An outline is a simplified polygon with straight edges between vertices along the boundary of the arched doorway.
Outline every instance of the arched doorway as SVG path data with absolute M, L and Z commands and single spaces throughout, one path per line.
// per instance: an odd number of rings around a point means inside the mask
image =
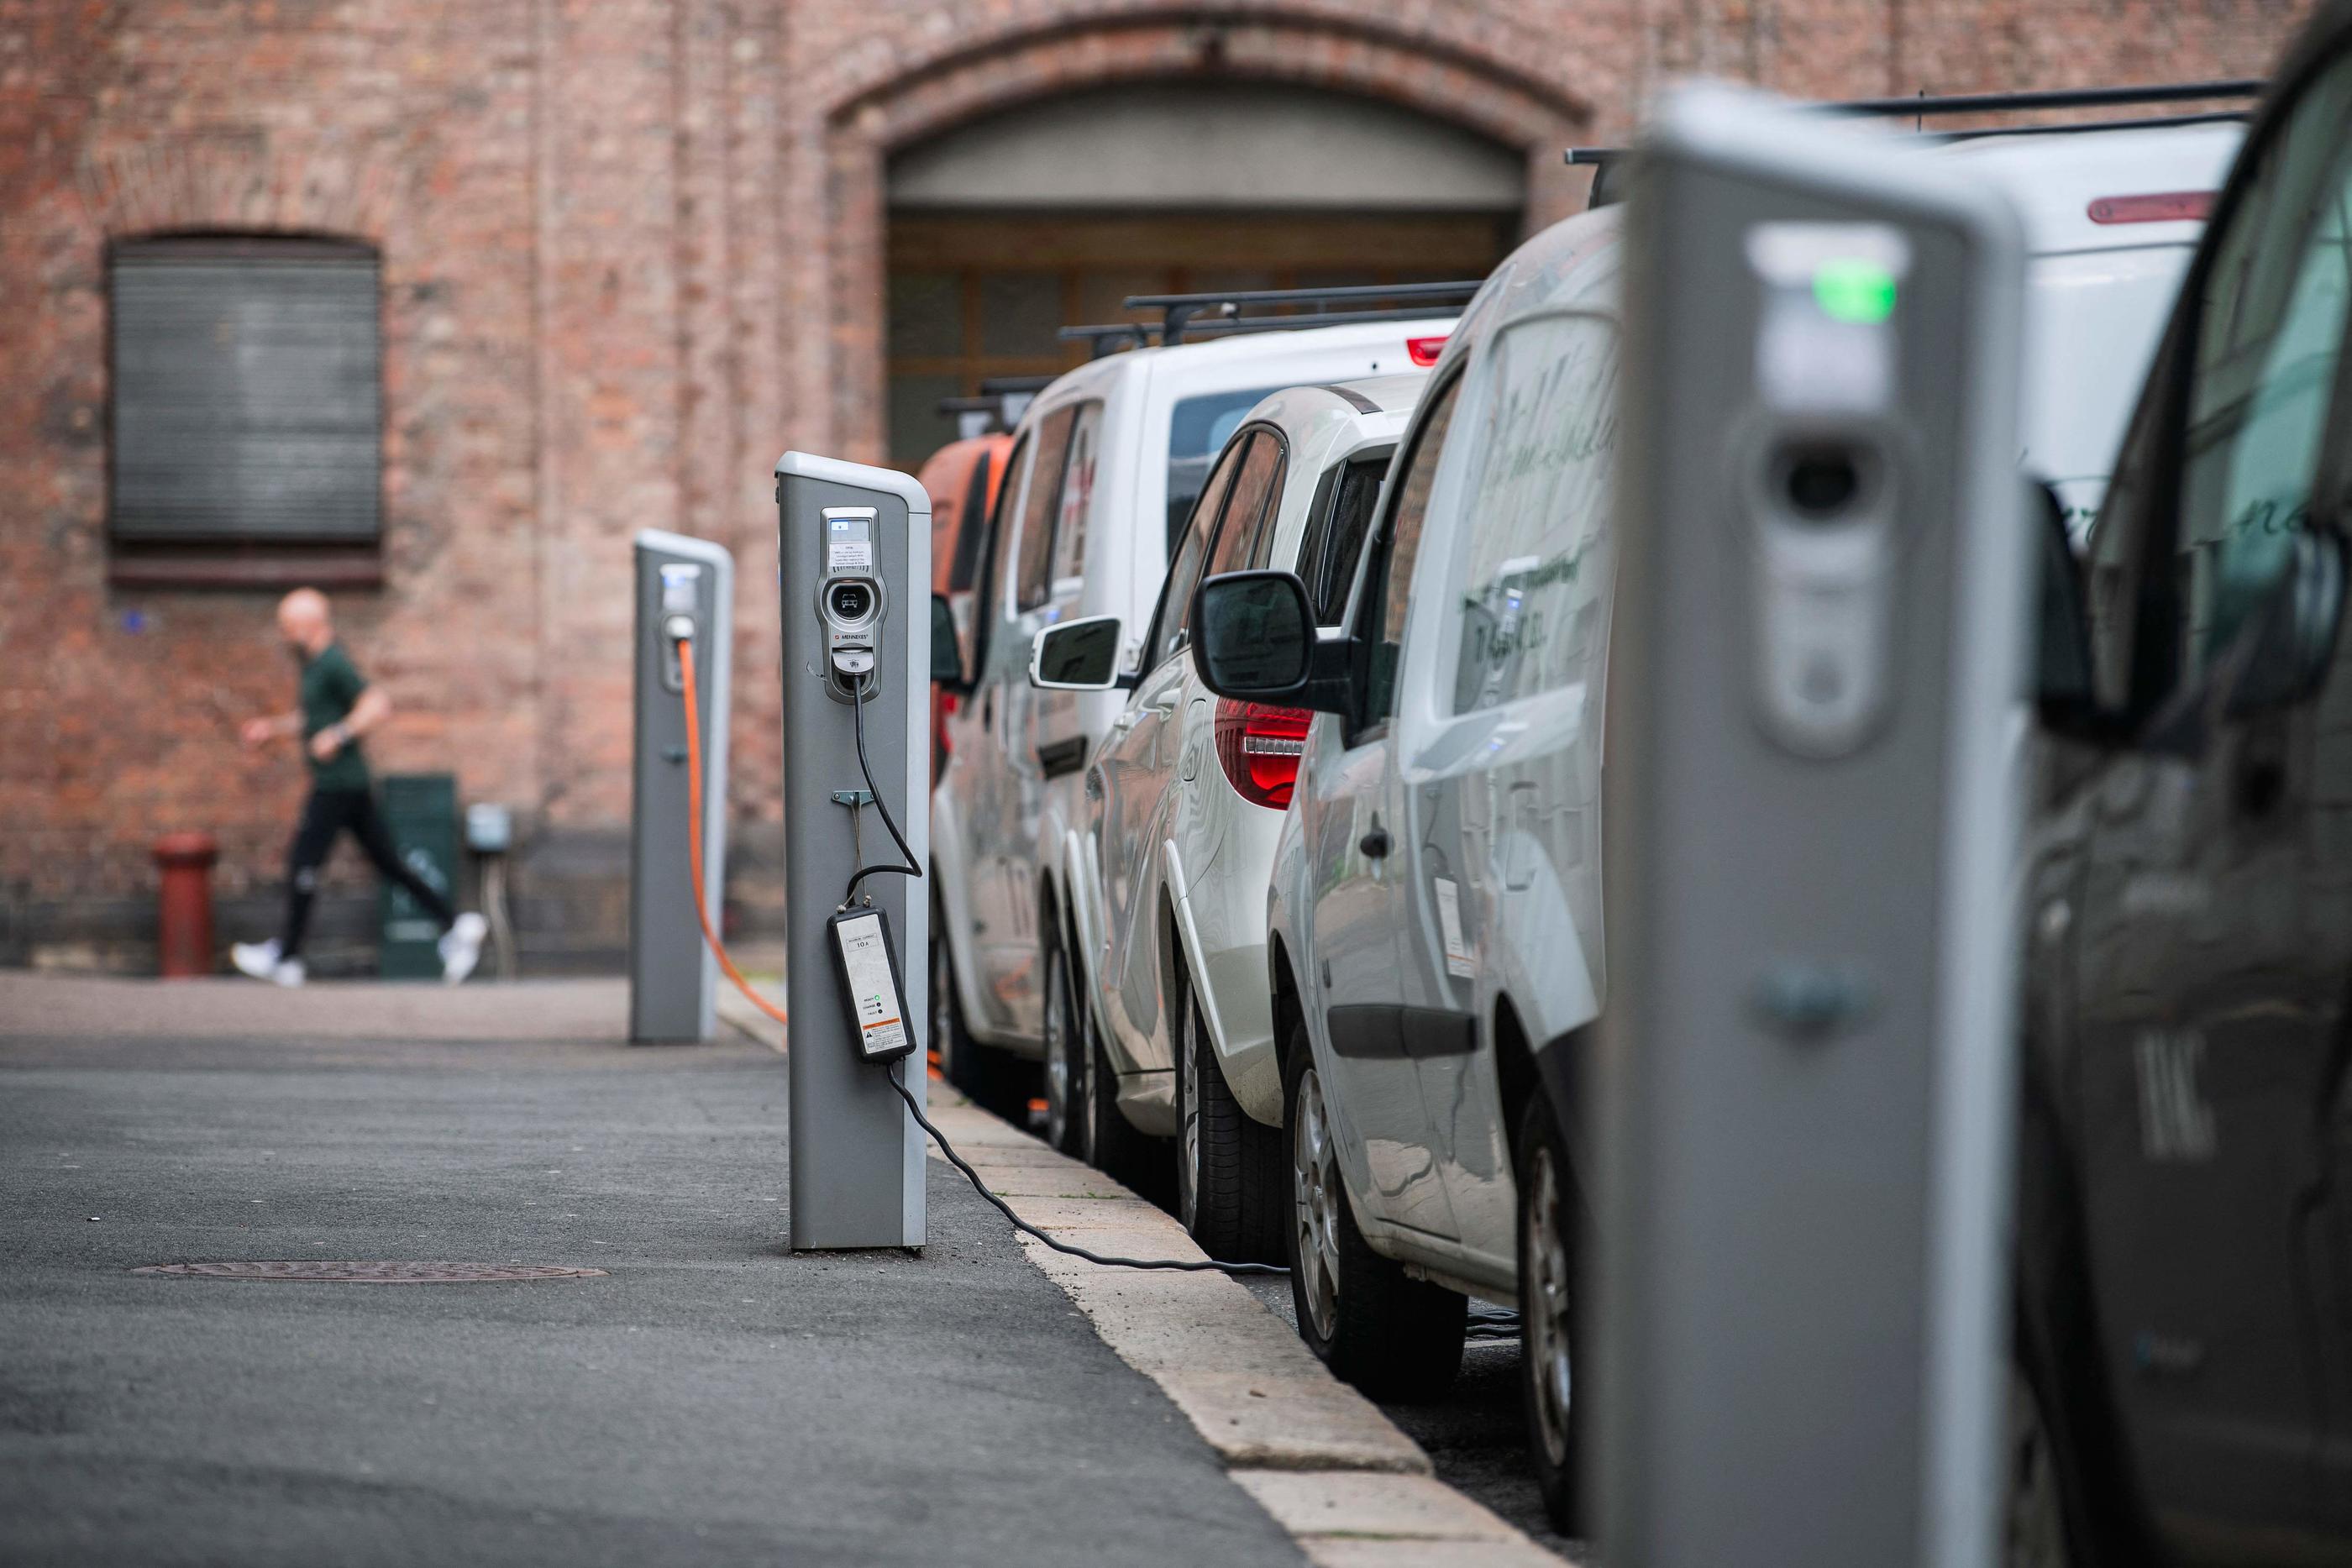
M 1522 231 L 1528 197 L 1524 153 L 1465 129 L 1369 97 L 1276 81 L 1191 78 L 1085 89 L 984 116 L 897 151 L 887 162 L 887 447 L 891 462 L 910 466 L 954 434 L 939 401 L 976 392 L 988 376 L 1053 373 L 1079 361 L 1085 347 L 1056 340 L 1060 326 L 1127 319 L 1119 301 L 1128 294 L 1404 281 L 1483 276 Z

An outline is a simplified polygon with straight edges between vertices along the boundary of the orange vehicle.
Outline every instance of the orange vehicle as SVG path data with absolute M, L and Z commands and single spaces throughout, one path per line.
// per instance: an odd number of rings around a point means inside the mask
M 970 620 L 971 600 L 979 573 L 987 523 L 1006 468 L 1012 439 L 1009 434 L 992 433 L 953 442 L 939 449 L 924 463 L 917 476 L 931 499 L 933 592 L 948 594 L 961 642 Z M 932 695 L 933 777 L 935 781 L 947 758 L 948 737 L 944 721 L 958 699 L 934 686 Z

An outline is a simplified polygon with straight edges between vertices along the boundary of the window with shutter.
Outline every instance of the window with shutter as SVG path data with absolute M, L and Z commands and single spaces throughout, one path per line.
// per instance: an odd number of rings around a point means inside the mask
M 111 534 L 121 547 L 246 545 L 373 546 L 380 532 L 382 397 L 378 256 L 362 245 L 295 239 L 157 239 L 120 244 L 110 253 Z

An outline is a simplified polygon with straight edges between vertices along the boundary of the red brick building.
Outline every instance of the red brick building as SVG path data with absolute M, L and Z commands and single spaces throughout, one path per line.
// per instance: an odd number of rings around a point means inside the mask
M 454 769 L 463 796 L 516 809 L 518 914 L 535 965 L 609 962 L 623 938 L 632 532 L 658 526 L 725 541 L 742 560 L 734 742 L 739 903 L 754 920 L 778 883 L 777 607 L 770 591 L 771 463 L 788 445 L 873 459 L 919 455 L 927 400 L 990 370 L 1058 362 L 1053 318 L 1102 312 L 1124 285 L 1439 273 L 1477 264 L 1581 199 L 1563 146 L 1622 137 L 1654 83 L 1695 68 L 1823 96 L 2249 76 L 2267 69 L 2304 7 L 2297 0 L 0 0 L 0 963 L 150 963 L 152 837 L 185 826 L 219 835 L 226 936 L 264 930 L 300 777 L 289 757 L 239 752 L 234 720 L 286 704 L 291 673 L 268 624 L 273 595 L 298 580 L 330 586 L 358 654 L 402 710 L 372 749 L 379 770 Z M 1305 149 L 1427 145 L 1426 190 L 1303 211 L 1278 171 L 1211 156 L 1123 195 L 1087 115 L 1119 116 L 1145 157 L 1152 126 L 1219 120 L 1225 105 Z M 184 438 L 226 396 L 293 434 L 267 450 L 223 452 Z M 247 326 L 184 340 L 172 335 L 192 288 Z M 1014 177 L 964 211 L 973 144 Z M 363 935 L 365 908 L 351 898 L 328 934 Z M 278 484 L 291 509 L 238 503 Z M 301 289 L 301 307 L 235 314 Z

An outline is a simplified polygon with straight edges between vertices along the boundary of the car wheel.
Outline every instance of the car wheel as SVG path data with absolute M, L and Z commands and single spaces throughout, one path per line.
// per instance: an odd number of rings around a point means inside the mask
M 1067 955 L 1058 936 L 1048 935 L 1044 952 L 1044 1062 L 1046 1141 L 1060 1153 L 1083 1157 L 1087 1154 L 1087 1032 L 1082 1023 Z
M 1322 1078 L 1314 1064 L 1303 1027 L 1294 1026 L 1285 1055 L 1285 1144 L 1289 1152 L 1290 1222 L 1285 1229 L 1298 1330 L 1309 1347 L 1338 1375 L 1376 1400 L 1412 1401 L 1437 1397 L 1454 1382 L 1463 1354 L 1468 1302 L 1464 1296 L 1406 1275 L 1401 1265 L 1374 1252 L 1357 1227 L 1342 1178 Z
M 2069 1568 L 2074 1560 L 2068 1545 L 2064 1503 L 2063 1458 L 2033 1384 L 2012 1355 L 2008 1380 L 2005 1464 L 2007 1470 L 2001 1563 L 2004 1568 Z
M 1539 1089 L 1523 1113 L 1517 1146 L 1517 1228 L 1522 1395 L 1528 1431 L 1531 1465 L 1547 1511 L 1558 1530 L 1572 1533 L 1577 1527 L 1576 1481 L 1584 1429 L 1584 1403 L 1576 1398 L 1575 1375 L 1588 1316 L 1578 1268 L 1583 1209 L 1556 1114 L 1548 1097 Z
M 1180 973 L 1181 1016 L 1175 1020 L 1178 1047 L 1176 1090 L 1179 1132 L 1176 1166 L 1177 1216 L 1201 1247 L 1213 1258 L 1240 1261 L 1280 1262 L 1284 1255 L 1284 1217 L 1286 1195 L 1281 1131 L 1260 1124 L 1242 1108 L 1227 1084 L 1196 992 Z

